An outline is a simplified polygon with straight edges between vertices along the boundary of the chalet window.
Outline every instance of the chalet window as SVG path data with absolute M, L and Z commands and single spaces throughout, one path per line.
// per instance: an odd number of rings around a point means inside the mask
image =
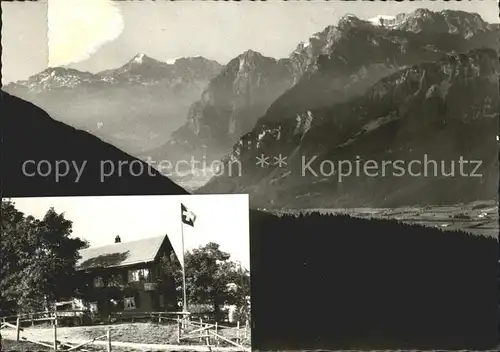
M 94 279 L 94 287 L 103 287 L 104 285 L 104 281 L 102 277 L 98 276 L 97 275 Z
M 141 281 L 143 280 L 148 281 L 150 277 L 150 274 L 149 269 L 136 269 L 134 270 L 129 270 L 128 275 L 128 282 L 136 282 Z
M 138 273 L 137 270 L 129 270 L 128 273 L 128 282 L 134 282 L 139 281 Z
M 131 296 L 133 297 L 124 297 L 124 309 L 127 310 L 135 309 L 136 307 L 135 297 Z

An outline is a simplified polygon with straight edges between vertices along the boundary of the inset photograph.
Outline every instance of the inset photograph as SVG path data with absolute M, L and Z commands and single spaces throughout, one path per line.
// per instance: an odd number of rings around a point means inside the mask
M 128 350 L 245 351 L 250 350 L 250 271 L 249 208 L 247 195 L 193 195 L 187 196 L 51 197 L 3 199 L 2 204 L 3 233 L 1 242 L 2 262 L 2 349 L 17 350 L 48 348 L 52 350 Z

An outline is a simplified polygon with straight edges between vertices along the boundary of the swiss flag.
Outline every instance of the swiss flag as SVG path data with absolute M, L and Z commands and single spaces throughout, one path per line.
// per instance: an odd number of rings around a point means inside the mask
M 183 223 L 188 225 L 194 227 L 194 223 L 196 219 L 196 213 L 195 215 L 192 211 L 188 210 L 186 206 L 181 203 L 181 207 L 182 221 Z

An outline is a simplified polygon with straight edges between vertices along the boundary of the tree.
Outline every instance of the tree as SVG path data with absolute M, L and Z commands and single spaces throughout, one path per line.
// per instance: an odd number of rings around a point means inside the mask
M 46 308 L 49 303 L 62 299 L 69 298 L 73 295 L 75 288 L 75 265 L 78 258 L 78 251 L 89 244 L 79 238 L 70 237 L 72 230 L 72 221 L 65 219 L 63 214 L 57 214 L 53 208 L 49 209 L 42 220 L 38 220 L 31 216 L 26 216 L 15 208 L 15 204 L 9 200 L 2 200 L 2 239 L 0 243 L 0 248 L 2 261 L 0 271 L 0 288 L 2 295 L 0 302 L 2 312 L 29 311 Z
M 221 251 L 218 244 L 211 242 L 206 245 L 185 253 L 184 258 L 185 265 L 187 298 L 190 303 L 207 304 L 212 305 L 216 316 L 219 316 L 221 307 L 225 304 L 234 304 L 238 306 L 246 306 L 246 299 L 250 294 L 250 279 L 248 271 L 240 268 L 235 262 L 231 261 L 228 253 Z M 182 296 L 182 270 L 178 261 L 174 258 L 166 259 L 165 257 L 163 268 L 170 273 L 174 278 L 179 296 Z

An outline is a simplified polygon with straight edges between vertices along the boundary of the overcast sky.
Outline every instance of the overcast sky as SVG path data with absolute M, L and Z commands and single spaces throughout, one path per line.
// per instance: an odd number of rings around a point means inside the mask
M 73 235 L 89 241 L 91 246 L 100 246 L 114 243 L 114 237 L 118 234 L 123 242 L 164 235 L 167 234 L 177 253 L 182 253 L 181 230 L 181 202 L 197 216 L 193 227 L 184 224 L 184 244 L 186 251 L 213 242 L 219 243 L 221 250 L 230 253 L 232 260 L 241 262 L 242 266 L 250 269 L 249 202 L 247 195 L 191 195 L 187 196 L 121 196 L 99 197 L 63 197 L 21 198 L 13 199 L 17 209 L 40 220 L 52 206 L 56 212 L 65 214 L 65 218 L 73 221 Z
M 334 1 L 284 2 L 280 0 L 272 0 L 267 2 L 131 1 L 117 1 L 96 11 L 98 4 L 104 4 L 107 0 L 49 0 L 50 12 L 46 0 L 35 2 L 2 2 L 3 16 L 2 41 L 3 83 L 27 78 L 49 66 L 49 56 L 47 46 L 48 29 L 47 16 L 51 19 L 53 33 L 51 56 L 53 62 L 67 60 L 72 54 L 77 62 L 69 65 L 80 70 L 95 72 L 105 69 L 118 67 L 140 52 L 163 61 L 183 57 L 200 55 L 224 63 L 250 48 L 268 56 L 279 58 L 288 56 L 300 42 L 305 40 L 328 25 L 336 24 L 345 13 L 352 13 L 361 18 L 370 18 L 379 14 L 392 15 L 402 12 L 410 12 L 419 7 L 426 7 L 432 10 L 456 9 L 479 13 L 487 22 L 499 22 L 497 0 L 451 1 L 412 1 L 396 2 L 366 1 L 344 2 Z M 88 49 L 88 55 L 81 55 L 84 49 Z

